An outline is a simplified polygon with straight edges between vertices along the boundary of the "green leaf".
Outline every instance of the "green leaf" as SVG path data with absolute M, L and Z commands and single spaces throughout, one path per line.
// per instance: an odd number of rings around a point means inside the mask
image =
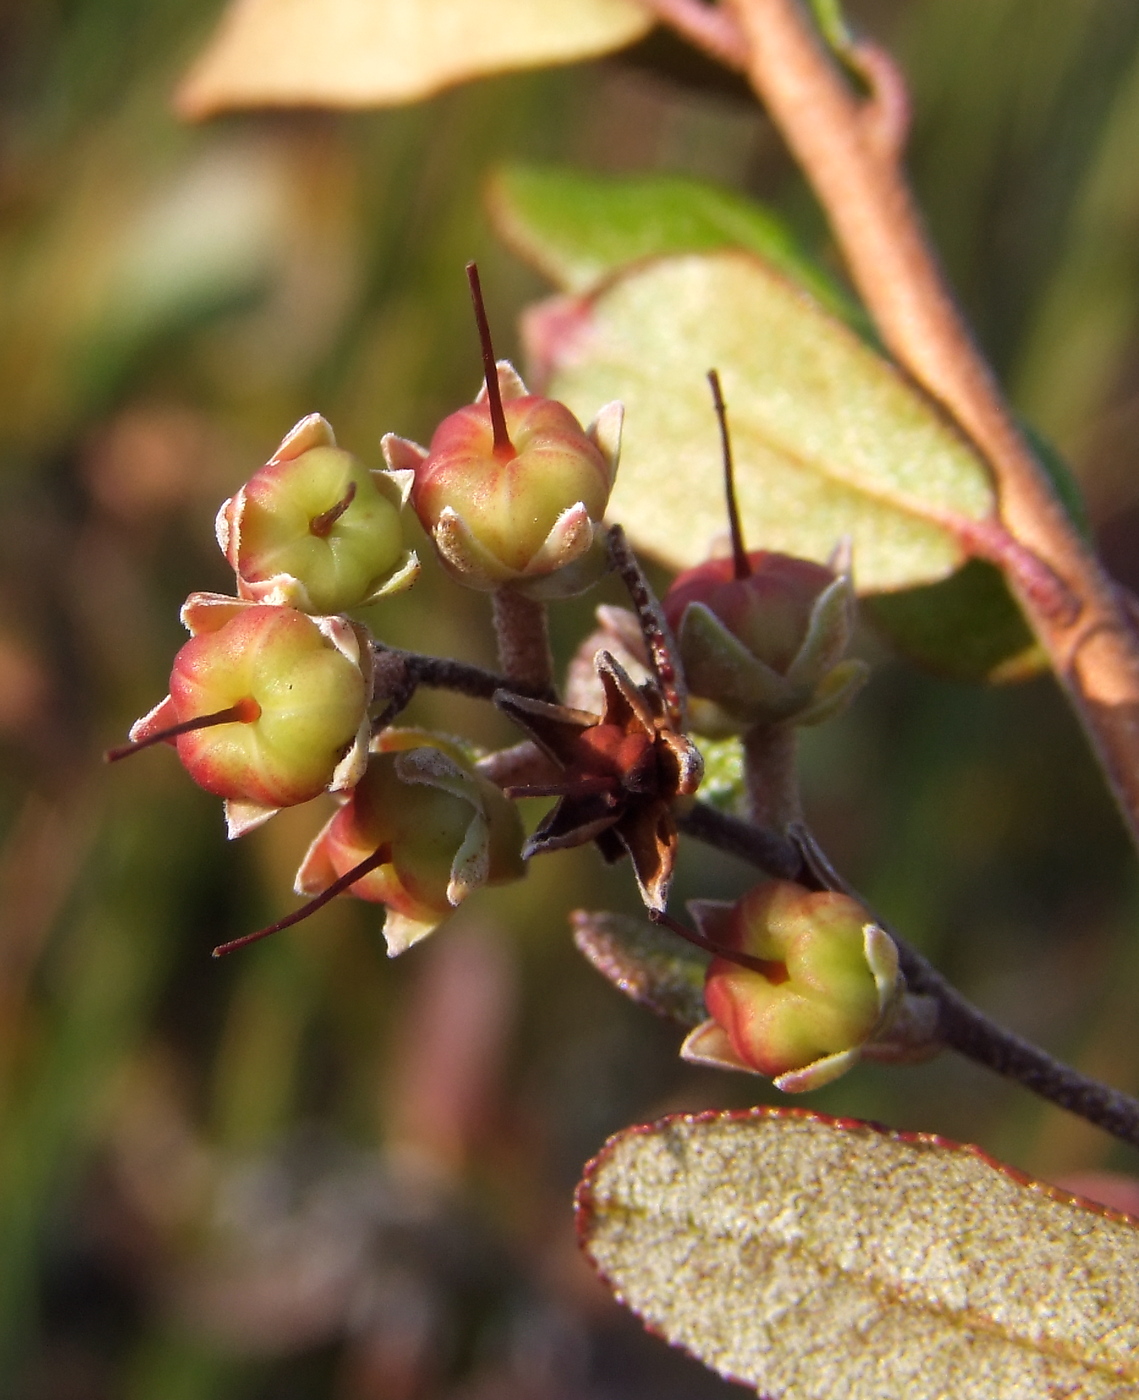
M 1063 1396 L 1091 1400 L 1139 1398 L 1139 1230 L 1136 1222 L 1028 1180 L 988 1159 L 976 1148 L 792 1110 L 755 1109 L 749 1112 L 676 1117 L 616 1135 L 588 1168 L 577 1195 L 579 1229 L 586 1252 L 617 1295 L 657 1333 L 724 1375 L 754 1387 L 769 1400 L 1033 1400 Z
M 943 582 L 893 593 L 879 594 L 863 599 L 862 611 L 901 653 L 911 660 L 947 678 L 965 681 L 1012 682 L 1030 677 L 1048 667 L 1047 656 L 1034 637 L 998 569 L 985 561 L 973 560 Z
M 809 291 L 824 306 L 873 343 L 873 332 L 863 311 L 834 280 L 799 249 L 791 229 L 775 212 L 732 192 L 683 177 L 664 175 L 620 178 L 549 166 L 513 165 L 500 170 L 489 185 L 488 198 L 492 220 L 504 241 L 563 291 L 582 296 L 631 265 L 657 256 L 736 247 L 753 253 Z M 918 664 L 955 679 L 1013 681 L 1036 673 L 1047 664 L 1004 581 L 993 567 L 974 560 L 940 583 L 871 597 L 866 608 L 872 619 L 899 652 Z M 1086 517 L 1078 488 L 1067 467 L 1051 447 L 1026 426 L 1027 435 L 1071 518 L 1087 533 Z M 839 9 L 829 0 L 821 0 L 815 17 L 835 45 L 845 33 Z
M 621 463 L 610 508 L 637 546 L 678 569 L 698 563 L 725 529 L 719 442 L 705 376 L 710 366 L 719 369 L 730 416 L 741 512 L 749 545 L 825 561 L 845 534 L 852 537 L 855 579 L 861 592 L 891 590 L 940 580 L 957 570 L 967 557 L 950 524 L 952 517 L 989 518 L 995 505 L 988 473 L 980 459 L 904 376 L 833 315 L 754 255 L 727 251 L 667 258 L 631 270 L 587 301 L 577 317 L 553 316 L 549 327 L 531 312 L 530 337 L 553 370 L 549 389 L 586 420 L 608 399 L 623 399 L 627 412 Z
M 615 177 L 559 167 L 516 164 L 499 169 L 488 186 L 488 205 L 494 228 L 507 245 L 563 291 L 584 295 L 630 264 L 652 257 L 733 247 L 753 252 L 809 290 L 822 304 L 868 333 L 866 316 L 839 284 L 802 253 L 789 226 L 772 210 L 727 190 L 682 176 L 656 174 L 632 177 Z
M 176 99 L 181 115 L 197 120 L 228 109 L 268 106 L 370 107 L 414 102 L 453 84 L 494 73 L 576 61 L 604 54 L 641 38 L 652 25 L 651 17 L 632 0 L 399 0 L 232 0 L 209 44 L 183 82 Z

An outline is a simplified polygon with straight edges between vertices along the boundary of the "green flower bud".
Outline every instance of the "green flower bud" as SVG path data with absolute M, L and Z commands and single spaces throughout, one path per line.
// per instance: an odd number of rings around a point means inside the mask
M 384 932 L 390 956 L 395 956 L 433 930 L 463 899 L 481 885 L 500 883 L 520 877 L 525 869 L 520 853 L 524 834 L 516 809 L 495 785 L 474 772 L 457 746 L 425 731 L 386 729 L 374 740 L 366 771 L 340 808 L 315 839 L 297 874 L 296 893 L 316 896 L 386 845 L 390 858 L 350 885 L 353 895 L 388 906 Z
M 404 547 L 399 516 L 411 486 L 411 476 L 368 471 L 354 457 L 336 447 L 331 427 L 319 414 L 302 419 L 289 433 L 268 463 L 220 508 L 215 525 L 219 545 L 236 574 L 240 597 L 260 602 L 292 606 L 309 613 L 333 614 L 368 604 L 411 585 L 420 571 L 416 555 Z
M 760 964 L 744 966 L 725 957 L 714 958 L 707 972 L 705 1000 L 711 1019 L 695 1029 L 682 1046 L 682 1056 L 693 1062 L 747 1070 L 769 1076 L 784 1093 L 815 1089 L 841 1075 L 857 1061 L 866 1045 L 886 1029 L 902 994 L 896 946 L 856 900 L 840 893 L 811 891 L 793 883 L 780 881 L 756 887 L 733 905 L 699 902 L 689 906 L 704 936 L 716 945 Z
M 312 618 L 292 608 L 254 604 L 220 595 L 193 594 L 182 609 L 182 619 L 193 636 L 174 657 L 169 696 L 130 729 L 131 744 L 115 756 L 164 740 L 174 744 L 184 767 L 196 783 L 224 799 L 230 837 L 243 834 L 285 806 L 306 802 L 325 790 L 350 788 L 364 769 L 369 731 L 367 712 L 372 686 L 372 649 L 365 631 L 341 618 Z
M 509 584 L 536 599 L 567 596 L 587 588 L 604 569 L 602 522 L 617 467 L 623 409 L 617 402 L 604 407 L 586 430 L 561 402 L 530 393 L 508 362 L 499 361 L 496 372 L 508 440 L 497 441 L 485 385 L 473 404 L 447 416 L 435 431 L 428 449 L 389 433 L 382 442 L 389 468 L 413 472 L 412 504 L 451 575 L 469 587 L 489 591 Z
M 749 573 L 741 578 L 733 558 L 711 560 L 679 575 L 663 600 L 665 615 L 675 632 L 690 693 L 692 726 L 705 734 L 724 735 L 760 725 L 819 723 L 842 711 L 865 682 L 868 671 L 862 660 L 842 659 L 853 632 L 855 601 L 851 577 L 812 562 L 776 553 L 758 551 L 746 556 Z

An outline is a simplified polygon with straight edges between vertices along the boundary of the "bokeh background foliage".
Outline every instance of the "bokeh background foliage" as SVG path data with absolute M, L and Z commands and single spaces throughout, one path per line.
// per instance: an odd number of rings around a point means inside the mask
M 212 513 L 304 412 L 323 411 L 345 445 L 375 465 L 384 430 L 425 439 L 439 415 L 470 397 L 479 376 L 461 264 L 479 258 L 502 351 L 516 350 L 514 315 L 546 287 L 493 239 L 482 198 L 491 169 L 517 159 L 695 176 L 770 202 L 822 264 L 837 271 L 818 212 L 762 115 L 659 36 L 606 63 L 491 79 L 401 110 L 227 117 L 190 129 L 170 115 L 170 92 L 217 16 L 198 0 L 10 0 L 0 21 L 0 1392 L 29 1400 L 476 1396 L 568 1397 L 714 1395 L 722 1383 L 643 1336 L 594 1283 L 573 1249 L 568 1196 L 581 1164 L 611 1130 L 662 1111 L 774 1099 L 762 1083 L 682 1066 L 673 1030 L 615 995 L 572 950 L 564 915 L 578 904 L 634 910 L 628 870 L 603 871 L 590 850 L 538 862 L 523 885 L 477 898 L 426 945 L 389 964 L 373 908 L 342 901 L 310 924 L 218 965 L 207 950 L 291 908 L 291 873 L 319 819 L 304 808 L 227 847 L 217 807 L 159 753 L 105 772 L 98 754 L 163 693 L 184 594 L 229 582 L 212 540 Z M 1122 582 L 1139 586 L 1139 12 L 1126 0 L 867 0 L 850 14 L 896 50 L 914 86 L 913 174 L 952 279 L 1019 408 L 1073 464 L 1108 562 Z M 1124 838 L 1070 716 L 1049 679 L 985 689 L 918 673 L 868 628 L 860 644 L 876 673 L 854 710 L 806 744 L 807 804 L 825 845 L 857 885 L 972 996 L 1009 1023 L 1126 1090 L 1139 1091 L 1139 895 Z M 1039 1176 L 1133 1161 L 1096 1132 L 950 1058 L 908 1071 L 867 1068 L 812 1098 L 821 1108 L 969 1138 Z M 424 584 L 369 618 L 385 639 L 490 663 L 484 603 L 428 570 Z M 411 717 L 494 744 L 510 737 L 485 706 L 424 695 Z M 750 877 L 726 858 L 686 849 L 676 895 L 735 897 Z M 588 625 L 594 597 L 555 610 L 556 642 L 564 659 Z

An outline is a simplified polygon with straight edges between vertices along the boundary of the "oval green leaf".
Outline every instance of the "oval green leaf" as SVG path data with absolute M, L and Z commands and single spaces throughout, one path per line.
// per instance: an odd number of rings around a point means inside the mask
M 985 465 L 918 390 L 846 325 L 761 260 L 739 251 L 662 258 L 619 277 L 570 318 L 560 310 L 553 329 L 531 316 L 532 339 L 552 372 L 550 390 L 587 420 L 600 404 L 617 397 L 627 406 L 622 457 L 610 509 L 637 546 L 677 569 L 699 563 L 725 528 L 718 435 L 704 373 L 718 368 L 729 408 L 741 511 L 749 545 L 825 561 L 843 536 L 853 539 L 855 577 L 861 591 L 885 591 L 943 579 L 967 557 L 951 525 L 954 518 L 986 519 L 995 506 Z
M 576 1200 L 584 1250 L 615 1292 L 649 1327 L 723 1375 L 754 1387 L 770 1400 L 1135 1400 L 1139 1395 L 1139 1222 L 1038 1184 L 988 1159 L 977 1148 L 793 1110 L 756 1109 L 749 1112 L 676 1117 L 614 1136 L 587 1169 Z

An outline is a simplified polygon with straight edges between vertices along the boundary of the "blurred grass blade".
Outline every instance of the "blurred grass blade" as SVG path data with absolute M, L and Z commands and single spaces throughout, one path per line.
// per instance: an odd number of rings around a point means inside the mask
M 1062 1395 L 1088 1400 L 1119 1400 L 1139 1396 L 1139 1223 L 1034 1183 L 989 1160 L 976 1148 L 791 1110 L 757 1109 L 747 1112 L 674 1117 L 612 1137 L 577 1190 L 579 1228 L 587 1254 L 618 1295 L 652 1329 L 725 1376 L 756 1387 L 769 1400 L 876 1400 L 903 1395 L 908 1400 L 1033 1400 Z
M 611 507 L 612 518 L 624 522 L 635 544 L 675 568 L 696 565 L 725 528 L 724 506 L 718 489 L 719 447 L 704 374 L 710 365 L 719 368 L 731 419 L 739 501 L 748 544 L 825 561 L 844 534 L 852 536 L 855 578 L 861 592 L 891 590 L 945 578 L 965 561 L 965 553 L 946 521 L 947 516 L 987 519 L 995 506 L 986 467 L 921 394 L 853 332 L 758 258 L 733 251 L 668 258 L 629 271 L 543 339 L 540 319 L 531 318 L 532 337 L 553 369 L 549 390 L 587 420 L 598 404 L 617 397 L 625 402 L 627 431 Z
M 176 101 L 182 115 L 197 120 L 227 109 L 266 106 L 358 107 L 414 102 L 455 83 L 498 72 L 584 60 L 621 48 L 642 37 L 652 25 L 647 13 L 631 0 L 412 0 L 247 0 L 233 0 L 208 47 L 179 88 Z

